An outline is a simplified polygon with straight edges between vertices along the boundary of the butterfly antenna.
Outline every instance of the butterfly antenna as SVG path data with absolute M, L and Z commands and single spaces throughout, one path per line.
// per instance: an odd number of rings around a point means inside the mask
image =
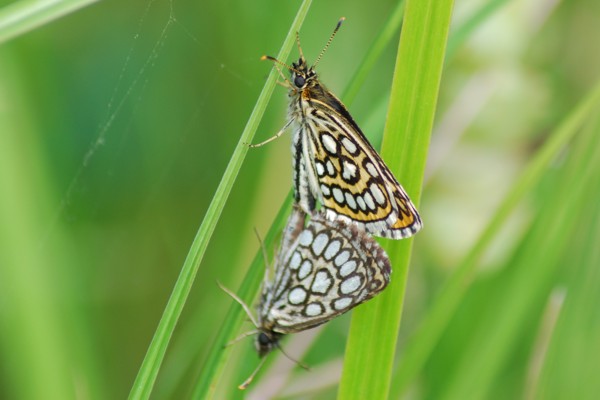
M 296 35 L 296 41 L 298 49 L 301 59 L 305 59 L 303 53 L 302 48 L 300 42 L 299 32 L 297 30 Z
M 253 380 L 255 376 L 264 364 L 266 360 L 266 356 L 260 362 L 256 368 L 248 378 L 241 384 L 237 387 L 241 390 L 245 390 L 250 384 Z
M 230 296 L 237 302 L 240 304 L 252 322 L 254 326 L 258 328 L 258 324 L 251 312 L 250 309 L 247 304 L 234 293 L 217 281 L 217 283 L 222 290 Z
M 305 364 L 292 357 L 281 347 L 279 343 L 275 343 L 276 346 L 282 353 L 287 358 L 298 365 L 302 368 L 308 371 L 311 369 Z
M 335 28 L 325 46 L 317 58 L 315 62 L 311 68 L 315 68 L 316 66 L 319 62 L 323 55 L 326 51 L 330 45 L 333 39 L 337 33 L 346 17 L 342 17 L 338 22 Z
M 261 60 L 269 60 L 274 62 L 275 63 L 275 67 L 281 78 L 283 79 L 286 84 L 282 84 L 282 86 L 290 88 L 294 87 L 293 86 L 289 79 L 285 76 L 281 70 L 280 66 L 284 67 L 288 70 L 298 73 L 298 71 L 290 66 L 271 56 L 265 55 L 261 56 Z
M 289 65 L 279 60 L 274 57 L 266 55 L 264 55 L 260 57 L 261 61 L 268 60 L 272 61 L 277 64 L 291 71 L 297 72 L 298 74 L 298 71 Z

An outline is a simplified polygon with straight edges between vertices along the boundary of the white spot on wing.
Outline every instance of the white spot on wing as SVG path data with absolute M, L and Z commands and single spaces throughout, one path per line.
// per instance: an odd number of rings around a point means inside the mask
M 331 192 L 328 186 L 324 184 L 321 184 L 321 191 L 324 196 L 329 197 L 331 194 Z
M 312 317 L 320 315 L 323 311 L 324 309 L 322 305 L 318 303 L 312 303 L 307 306 L 305 310 L 305 314 Z
M 316 161 L 315 164 L 316 169 L 317 173 L 319 176 L 323 176 L 325 172 L 325 168 L 323 164 L 319 161 Z
M 342 177 L 347 180 L 349 180 L 355 177 L 356 175 L 357 166 L 347 160 L 344 160 L 343 165 L 343 172 Z
M 337 255 L 341 247 L 341 241 L 336 239 L 337 240 L 332 240 L 327 247 L 324 254 L 324 258 L 327 260 L 331 260 L 333 257 Z
M 370 193 L 369 192 L 365 192 L 364 197 L 365 204 L 372 210 L 375 211 L 377 207 L 376 206 Z
M 368 173 L 372 176 L 374 177 L 378 177 L 380 175 L 374 165 L 370 162 L 367 162 L 365 165 L 366 168 Z
M 320 256 L 323 250 L 329 241 L 329 237 L 324 233 L 322 233 L 318 235 L 317 236 L 312 243 L 312 248 L 315 255 Z
M 299 252 L 297 251 L 295 251 L 292 256 L 289 264 L 289 268 L 293 270 L 297 269 L 299 267 L 302 260 L 302 258 Z
M 357 208 L 356 202 L 354 199 L 354 198 L 350 192 L 345 192 L 345 199 L 347 204 L 352 210 L 356 210 Z
M 333 196 L 337 203 L 342 204 L 344 203 L 344 196 L 342 191 L 340 188 L 334 187 L 332 190 Z
M 343 264 L 340 268 L 340 275 L 344 277 L 350 274 L 355 271 L 357 265 L 355 260 L 350 260 Z
M 312 262 L 309 260 L 305 260 L 300 267 L 298 273 L 298 277 L 301 281 L 303 279 L 311 273 L 312 269 Z
M 370 187 L 371 192 L 376 201 L 381 205 L 384 205 L 386 201 L 384 194 L 376 183 L 372 183 Z
M 306 298 L 307 294 L 305 290 L 301 287 L 297 287 L 293 289 L 289 293 L 288 297 L 288 301 L 292 304 L 300 304 L 304 302 Z
M 345 294 L 349 294 L 355 291 L 359 288 L 361 284 L 361 280 L 360 276 L 356 275 L 355 275 L 343 281 L 341 285 L 340 284 L 340 289 L 341 293 Z
M 366 206 L 365 202 L 361 196 L 360 195 L 356 195 L 356 201 L 358 205 L 362 211 L 366 211 Z
M 357 150 L 357 148 L 355 144 L 349 139 L 345 137 L 343 138 L 342 139 L 342 144 L 349 153 L 355 153 Z
M 337 175 L 333 164 L 331 160 L 327 160 L 326 165 L 328 175 L 333 176 Z
M 333 137 L 331 135 L 327 134 L 322 134 L 321 136 L 321 140 L 323 144 L 323 145 L 328 152 L 335 154 L 337 154 L 337 143 Z
M 311 291 L 314 293 L 326 294 L 332 284 L 332 280 L 328 273 L 323 271 L 319 271 L 315 276 L 315 278 L 311 287 Z
M 346 250 L 341 251 L 343 252 L 338 253 L 340 254 L 335 258 L 334 262 L 337 267 L 339 267 L 342 265 L 349 259 L 350 255 L 350 251 Z
M 299 244 L 302 246 L 306 247 L 310 245 L 312 243 L 313 239 L 313 234 L 310 230 L 306 229 L 300 234 L 299 239 Z
M 347 308 L 350 304 L 352 300 L 350 297 L 343 297 L 345 298 L 340 298 L 334 301 L 333 306 L 335 309 L 339 311 L 344 309 Z

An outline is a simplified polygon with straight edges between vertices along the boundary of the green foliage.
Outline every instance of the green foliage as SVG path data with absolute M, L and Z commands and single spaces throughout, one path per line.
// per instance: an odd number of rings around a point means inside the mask
M 382 156 L 418 206 L 429 142 L 435 112 L 453 1 L 408 2 L 396 62 L 382 149 Z M 389 243 L 387 247 L 394 270 L 393 280 L 386 292 L 363 307 L 354 312 L 346 353 L 344 367 L 338 399 L 385 398 L 389 392 L 393 363 L 409 265 L 412 238 L 401 242 Z
M 597 2 L 579 0 L 548 9 L 541 5 L 491 1 L 455 5 L 446 54 L 444 48 L 450 3 L 407 2 L 404 18 L 398 2 L 315 2 L 308 12 L 308 2 L 168 2 L 79 2 L 3 2 L 0 11 L 0 284 L 0 397 L 25 399 L 132 398 L 307 398 L 321 399 L 361 397 L 368 387 L 372 396 L 396 398 L 499 399 L 595 398 L 599 389 L 593 374 L 600 360 L 598 298 L 600 292 L 599 127 L 598 55 L 593 40 L 599 28 L 589 16 L 600 13 Z M 248 392 L 236 388 L 259 363 L 249 339 L 223 349 L 234 336 L 251 329 L 240 307 L 216 286 L 217 280 L 252 304 L 262 279 L 264 262 L 253 228 L 262 236 L 271 260 L 290 205 L 291 169 L 288 135 L 264 147 L 249 150 L 242 142 L 265 139 L 284 125 L 286 94 L 276 86 L 271 64 L 258 60 L 265 53 L 289 61 L 296 57 L 293 33 L 305 17 L 300 33 L 306 57 L 315 58 L 340 16 L 348 19 L 318 67 L 321 79 L 347 102 L 354 117 L 375 145 L 383 139 L 382 154 L 410 195 L 419 201 L 425 227 L 414 240 L 383 243 L 393 260 L 393 286 L 377 299 L 315 332 L 290 335 L 282 344 L 287 353 L 311 365 L 309 373 L 274 351 Z M 402 17 L 405 24 L 398 53 L 398 28 Z

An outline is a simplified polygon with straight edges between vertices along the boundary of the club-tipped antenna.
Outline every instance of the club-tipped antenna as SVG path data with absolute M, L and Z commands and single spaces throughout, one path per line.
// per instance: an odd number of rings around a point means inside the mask
M 273 62 L 282 66 L 291 71 L 298 73 L 298 71 L 287 64 L 279 60 L 274 57 L 266 55 L 264 55 L 260 57 L 262 61 L 267 60 L 273 61 Z
M 311 69 L 316 67 L 322 57 L 330 45 L 333 39 L 337 33 L 346 17 L 341 17 L 323 49 L 312 66 Z

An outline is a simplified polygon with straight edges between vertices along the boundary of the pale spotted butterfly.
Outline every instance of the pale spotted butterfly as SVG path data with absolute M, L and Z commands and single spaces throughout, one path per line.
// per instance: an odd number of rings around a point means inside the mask
M 263 357 L 280 344 L 279 340 L 283 335 L 298 332 L 318 326 L 348 311 L 354 307 L 370 299 L 384 289 L 390 281 L 391 268 L 388 256 L 375 240 L 354 224 L 348 224 L 343 221 L 329 221 L 317 212 L 305 225 L 306 213 L 296 204 L 283 232 L 282 242 L 274 263 L 274 275 L 272 279 L 266 274 L 258 307 L 258 320 L 254 319 L 248 308 L 236 295 L 224 289 L 244 307 L 257 329 L 247 334 L 258 333 L 255 344 L 259 356 Z M 253 378 L 254 374 L 239 387 L 244 389 Z

